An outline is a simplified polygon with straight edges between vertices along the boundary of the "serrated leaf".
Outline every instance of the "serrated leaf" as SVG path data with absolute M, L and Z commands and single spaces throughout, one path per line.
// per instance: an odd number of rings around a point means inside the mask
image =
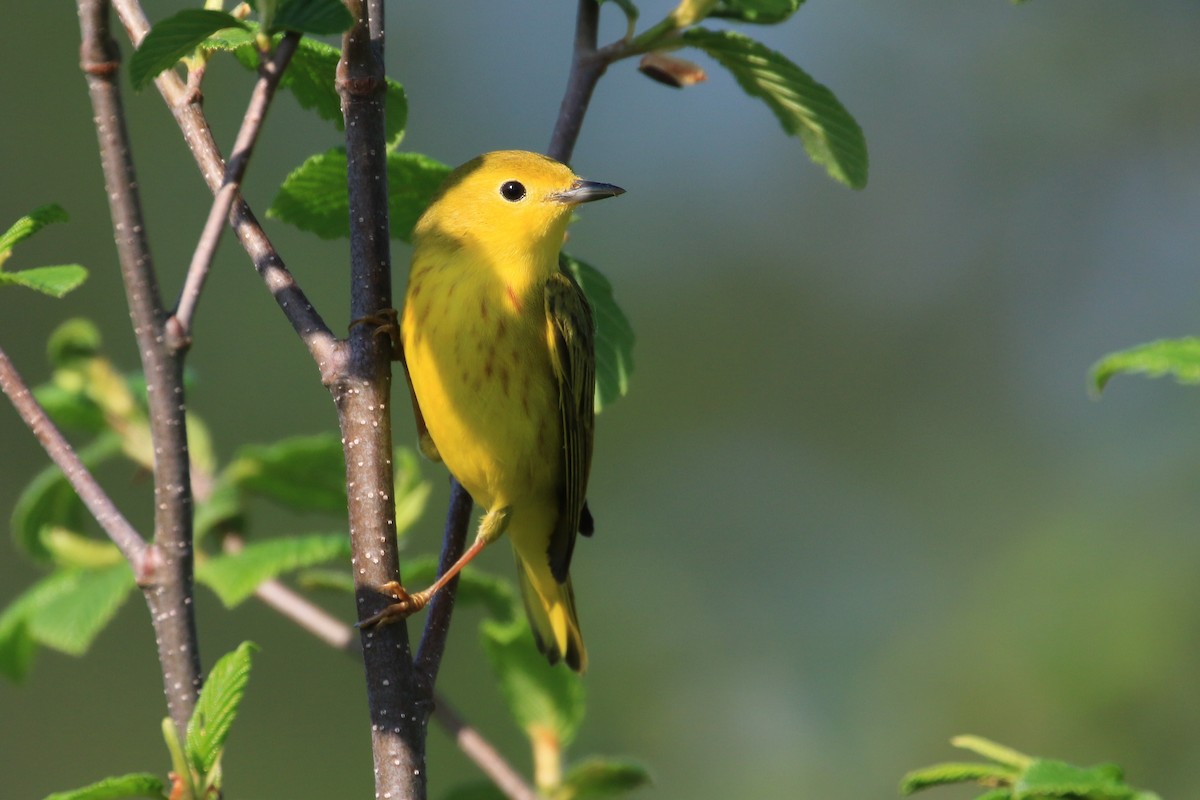
M 1130 800 L 1135 794 L 1132 788 L 1124 784 L 1120 768 L 1115 765 L 1107 764 L 1084 768 L 1051 759 L 1035 759 L 1024 772 L 1013 788 L 1013 800 L 1033 800 L 1043 798 L 1087 798 L 1091 800 Z
M 483 644 L 505 700 L 515 720 L 528 733 L 535 736 L 546 730 L 556 736 L 559 747 L 565 747 L 575 736 L 583 719 L 585 708 L 583 683 L 579 675 L 567 669 L 550 665 L 536 647 L 523 615 L 515 625 L 486 620 L 481 625 Z
M 52 203 L 39 207 L 16 221 L 7 231 L 0 235 L 0 264 L 1 266 L 15 245 L 28 238 L 47 225 L 57 222 L 66 222 L 69 218 L 65 210 L 57 204 Z
M 776 24 L 787 20 L 802 4 L 804 0 L 719 0 L 708 15 L 713 17 L 730 19 L 741 22 L 757 24 Z
M 182 10 L 154 25 L 144 38 L 130 60 L 129 67 L 130 80 L 135 89 L 140 90 L 150 83 L 162 72 L 171 68 L 182 59 L 188 56 L 203 42 L 216 32 L 226 28 L 247 28 L 245 23 L 225 12 L 209 9 L 190 8 Z
M 51 595 L 45 598 L 27 617 L 30 635 L 41 644 L 71 655 L 79 656 L 85 653 L 95 638 L 111 620 L 136 585 L 130 568 L 123 562 L 112 566 L 96 570 L 68 569 L 59 570 L 62 582 Z
M 1093 391 L 1097 394 L 1103 390 L 1114 375 L 1139 373 L 1155 378 L 1167 375 L 1173 376 L 1179 383 L 1187 385 L 1200 383 L 1200 338 L 1186 337 L 1177 339 L 1164 339 L 1140 345 L 1107 355 L 1093 366 L 1091 376 Z
M 868 159 L 865 139 L 859 125 L 832 93 L 781 54 L 743 35 L 730 31 L 713 31 L 697 28 L 682 33 L 683 44 L 701 49 L 729 70 L 746 93 L 763 100 L 774 113 L 787 133 L 800 138 L 811 160 L 824 167 L 830 176 L 853 188 L 862 188 L 867 183 Z
M 225 655 L 214 665 L 205 682 L 188 727 L 185 748 L 189 761 L 201 776 L 208 775 L 219 760 L 227 737 L 245 692 L 251 666 L 251 653 L 258 647 L 250 642 L 243 642 L 237 649 Z
M 286 178 L 268 211 L 268 216 L 287 223 L 325 239 L 349 238 L 349 205 L 347 189 L 347 163 L 344 148 L 335 148 L 309 158 Z M 450 171 L 448 166 L 419 154 L 388 152 L 388 178 L 390 233 L 392 238 L 410 242 L 412 227 Z
M 165 796 L 165 785 L 161 779 L 151 773 L 135 773 L 106 778 L 84 787 L 68 791 L 55 793 L 47 796 L 44 800 L 121 800 L 125 798 L 153 798 L 160 799 Z
M 51 465 L 40 472 L 26 487 L 18 498 L 11 517 L 11 526 L 14 540 L 21 549 L 37 561 L 48 563 L 52 561 L 53 555 L 44 544 L 43 536 L 48 529 L 59 528 L 77 532 L 82 530 L 88 517 L 86 510 L 74 489 L 57 466 Z M 85 466 L 91 469 L 121 452 L 121 438 L 114 433 L 104 433 L 85 448 L 80 449 L 77 454 Z
M 84 282 L 88 274 L 86 268 L 76 264 L 37 267 L 18 271 L 0 272 L 0 284 L 18 285 L 55 298 L 61 298 Z
M 507 800 L 507 796 L 491 781 L 483 780 L 478 780 L 456 786 L 442 796 L 442 800 Z
M 354 19 L 340 0 L 284 0 L 278 7 L 275 13 L 271 31 L 292 31 L 320 35 L 332 35 L 341 33 L 353 24 Z
M 957 783 L 991 780 L 1009 785 L 1017 778 L 1017 771 L 997 764 L 947 762 L 908 772 L 901 780 L 900 793 L 907 795 L 934 786 Z
M 564 269 L 575 278 L 588 300 L 596 325 L 596 373 L 595 408 L 597 414 L 627 393 L 633 368 L 633 351 L 635 337 L 631 324 L 614 298 L 611 284 L 599 271 L 587 264 L 564 253 L 560 261 Z
M 341 101 L 336 89 L 336 67 L 341 55 L 338 49 L 319 41 L 305 37 L 300 40 L 299 45 L 280 82 L 280 87 L 292 93 L 301 107 L 314 112 L 323 119 L 333 122 L 339 130 L 344 129 Z M 230 51 L 243 66 L 251 70 L 258 70 L 259 58 L 253 33 L 258 27 L 251 24 L 247 34 L 225 31 L 206 40 L 203 47 L 208 50 Z M 407 120 L 408 107 L 403 85 L 387 77 L 385 95 L 385 131 L 389 149 L 397 146 L 403 135 Z
M 593 758 L 571 767 L 564 780 L 564 791 L 559 794 L 565 800 L 588 800 L 592 798 L 611 797 L 624 794 L 651 783 L 650 775 L 644 766 L 630 761 L 600 758 Z
M 324 563 L 336 558 L 348 558 L 350 554 L 349 538 L 345 533 L 294 536 L 251 542 L 241 552 L 216 556 L 198 565 L 196 571 L 196 579 L 213 590 L 226 607 L 234 607 L 252 595 L 262 582 L 296 570 Z
M 345 465 L 340 442 L 335 435 L 320 434 L 315 436 L 293 437 L 268 445 L 253 445 L 242 447 L 223 473 L 223 478 L 244 491 L 255 493 L 289 508 L 340 513 L 346 509 Z

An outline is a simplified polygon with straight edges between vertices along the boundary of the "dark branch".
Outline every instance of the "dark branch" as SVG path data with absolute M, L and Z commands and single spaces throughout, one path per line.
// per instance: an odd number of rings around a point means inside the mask
M 139 578 L 152 615 L 170 715 L 181 736 L 185 733 L 199 690 L 201 679 L 193 601 L 192 498 L 186 429 L 182 362 L 167 345 L 165 334 L 166 318 L 148 245 L 117 78 L 119 54 L 108 27 L 109 7 L 107 0 L 80 0 L 81 60 L 93 106 L 108 197 L 124 285 L 147 386 L 150 427 L 155 452 L 154 469 L 155 534 L 152 555 L 144 560 Z
M 416 667 L 424 680 L 429 692 L 433 691 L 449 631 L 459 580 L 457 574 L 431 601 L 422 638 L 417 652 Z M 451 477 L 451 494 L 444 531 L 442 552 L 440 556 L 438 574 L 443 574 L 462 556 L 473 505 L 472 498 L 458 482 Z

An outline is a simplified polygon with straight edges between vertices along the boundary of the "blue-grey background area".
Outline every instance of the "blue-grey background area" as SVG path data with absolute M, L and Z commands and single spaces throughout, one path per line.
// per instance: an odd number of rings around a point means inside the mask
M 639 336 L 631 395 L 599 418 L 591 497 L 599 531 L 577 548 L 574 575 L 591 657 L 589 718 L 571 753 L 625 755 L 650 765 L 657 785 L 641 797 L 892 798 L 904 770 L 954 755 L 947 738 L 968 731 L 1074 762 L 1121 761 L 1132 783 L 1191 798 L 1200 786 L 1200 538 L 1200 393 L 1165 382 L 1120 377 L 1098 403 L 1085 391 L 1089 365 L 1118 347 L 1200 331 L 1200 6 L 1191 0 L 1039 0 L 1017 7 L 1004 2 L 809 0 L 785 27 L 750 30 L 832 88 L 864 127 L 871 150 L 871 184 L 859 193 L 830 182 L 766 111 L 711 62 L 709 82 L 680 93 L 645 80 L 629 62 L 613 66 L 597 91 L 573 164 L 583 176 L 624 185 L 626 196 L 584 209 L 569 248 L 607 273 Z M 31 382 L 45 380 L 44 340 L 62 318 L 92 317 L 123 368 L 136 366 L 114 255 L 70 3 L 31 3 L 5 38 L 0 222 L 55 200 L 74 215 L 20 248 L 11 267 L 80 260 L 93 270 L 88 284 L 61 303 L 14 290 L 0 292 L 0 340 Z M 406 85 L 412 109 L 406 147 L 455 164 L 489 148 L 545 148 L 566 77 L 574 3 L 388 3 L 389 71 Z M 361 669 L 252 602 L 229 613 L 203 588 L 197 598 L 205 665 L 246 638 L 262 646 L 225 764 L 229 798 L 370 797 L 372 783 Z M 146 609 L 135 595 L 83 660 L 44 651 L 25 686 L 0 685 L 0 766 L 6 798 L 34 798 L 115 772 L 169 769 L 158 728 L 164 709 Z M 234 241 L 224 242 L 194 331 L 192 407 L 210 422 L 222 458 L 243 444 L 335 429 L 335 415 L 315 369 Z M 207 210 L 208 196 L 158 95 L 125 92 L 154 253 L 173 296 Z M 522 737 L 501 709 L 468 612 L 457 622 L 443 674 L 443 692 L 520 766 L 529 764 Z M 337 133 L 283 97 L 272 111 L 246 189 L 261 211 L 286 173 L 308 155 L 339 143 Z M 266 223 L 289 266 L 335 330 L 348 324 L 346 248 Z M 46 459 L 7 406 L 0 408 L 0 508 L 6 510 Z M 206 85 L 206 106 L 227 148 L 250 86 L 249 73 L 217 63 Z M 478 775 L 440 729 L 430 732 L 431 797 Z M 150 519 L 146 479 L 115 468 L 102 477 L 137 525 Z M 287 516 L 263 505 L 254 514 L 260 535 L 340 529 L 343 520 Z M 0 603 L 15 597 L 38 573 L 10 544 L 0 559 Z M 436 549 L 445 492 L 441 467 L 425 465 L 438 490 L 409 552 Z M 412 440 L 406 401 L 396 398 L 398 436 Z M 510 576 L 510 556 L 498 546 L 484 565 Z M 604 6 L 604 38 L 622 30 L 616 6 Z M 395 246 L 397 292 L 403 285 L 408 249 Z M 347 598 L 321 599 L 345 620 L 354 613 Z M 642 9 L 648 25 L 671 7 L 655 1 Z M 155 19 L 177 6 L 155 2 Z

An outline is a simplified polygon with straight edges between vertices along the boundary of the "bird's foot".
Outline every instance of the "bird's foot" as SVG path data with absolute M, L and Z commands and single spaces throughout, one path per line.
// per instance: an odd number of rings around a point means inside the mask
M 402 620 L 424 608 L 429 602 L 431 595 L 427 590 L 410 594 L 399 582 L 391 581 L 380 587 L 381 592 L 392 596 L 396 601 L 382 610 L 357 623 L 357 628 L 366 629 Z
M 385 308 L 354 320 L 349 324 L 351 329 L 360 325 L 371 326 L 372 330 L 372 336 L 386 335 L 390 341 L 393 356 L 393 360 L 401 360 L 402 347 L 400 340 L 400 330 L 397 310 L 393 308 Z

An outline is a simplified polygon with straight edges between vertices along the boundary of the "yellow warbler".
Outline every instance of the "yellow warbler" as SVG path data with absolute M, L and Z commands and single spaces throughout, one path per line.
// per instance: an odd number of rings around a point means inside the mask
M 553 664 L 561 659 L 577 672 L 586 669 L 587 659 L 574 604 L 569 567 L 577 531 L 590 535 L 593 523 L 585 501 L 593 443 L 594 323 L 585 296 L 572 278 L 560 269 L 558 258 L 572 210 L 578 204 L 624 193 L 618 186 L 581 180 L 567 167 L 547 157 L 523 151 L 501 151 L 484 154 L 453 171 L 413 230 L 414 251 L 401 324 L 401 341 L 423 454 L 443 462 L 485 512 L 473 544 L 456 564 L 426 590 L 410 595 L 395 584 L 388 585 L 398 602 L 376 617 L 404 616 L 420 608 L 475 555 L 506 531 L 513 545 L 524 604 L 539 647 Z

